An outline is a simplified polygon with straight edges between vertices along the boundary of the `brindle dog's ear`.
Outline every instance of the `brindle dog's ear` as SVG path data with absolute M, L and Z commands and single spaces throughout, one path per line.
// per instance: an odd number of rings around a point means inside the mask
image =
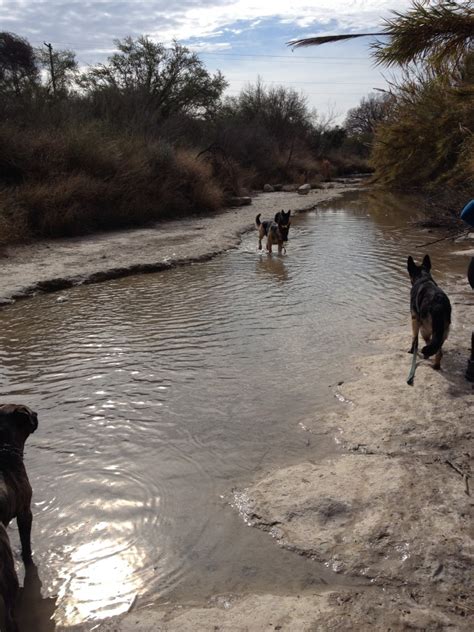
M 410 276 L 414 276 L 415 272 L 416 274 L 417 267 L 412 256 L 409 256 L 407 260 L 407 269 Z
M 19 420 L 20 419 L 22 423 L 28 424 L 28 429 L 31 434 L 37 429 L 38 425 L 38 420 L 37 413 L 25 406 L 21 406 L 16 410 L 15 414 Z
M 430 258 L 428 254 L 426 254 L 424 258 L 422 263 L 422 267 L 427 271 L 429 272 L 431 268 L 431 263 Z

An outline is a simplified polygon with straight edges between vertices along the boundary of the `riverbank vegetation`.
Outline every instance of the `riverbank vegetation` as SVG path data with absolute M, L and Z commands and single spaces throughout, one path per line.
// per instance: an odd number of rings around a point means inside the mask
M 401 79 L 391 84 L 387 91 L 363 100 L 359 106 L 348 113 L 346 128 L 350 137 L 356 137 L 370 147 L 370 160 L 377 182 L 391 188 L 418 190 L 428 194 L 432 200 L 437 198 L 439 210 L 450 210 L 457 215 L 466 201 L 472 197 L 474 188 L 474 5 L 471 0 L 462 3 L 449 0 L 430 2 L 416 2 L 404 13 L 395 12 L 392 18 L 385 21 L 384 28 L 378 35 L 386 35 L 382 42 L 376 42 L 372 48 L 376 62 L 386 67 L 398 67 L 403 70 Z M 314 38 L 292 42 L 296 46 L 320 45 L 339 39 L 335 38 Z
M 321 180 L 322 161 L 330 157 L 333 174 L 366 166 L 362 145 L 348 153 L 343 129 L 322 123 L 297 91 L 281 87 L 266 88 L 261 81 L 245 87 L 237 97 L 225 98 L 226 79 L 220 73 L 210 74 L 196 54 L 175 42 L 170 48 L 143 37 L 115 42 L 117 50 L 106 62 L 81 71 L 71 50 L 33 49 L 25 39 L 13 34 L 0 32 L 0 241 L 8 242 L 45 236 L 72 235 L 117 227 L 132 226 L 171 216 L 218 210 L 229 197 L 241 195 L 268 182 L 299 183 Z

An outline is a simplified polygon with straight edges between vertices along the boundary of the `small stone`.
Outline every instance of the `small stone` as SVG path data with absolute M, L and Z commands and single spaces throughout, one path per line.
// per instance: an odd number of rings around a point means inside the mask
M 309 184 L 303 184 L 303 185 L 299 187 L 298 186 L 297 193 L 301 195 L 306 195 L 309 193 L 311 189 L 311 185 Z
M 249 205 L 253 202 L 252 201 L 251 197 L 231 197 L 229 201 L 229 205 L 232 206 L 242 206 Z

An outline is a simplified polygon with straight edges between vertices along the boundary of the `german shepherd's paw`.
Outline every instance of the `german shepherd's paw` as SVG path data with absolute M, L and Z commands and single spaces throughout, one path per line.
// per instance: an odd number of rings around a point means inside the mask
M 429 346 L 426 346 L 421 349 L 421 353 L 423 356 L 425 360 L 430 358 L 429 357 L 433 354 L 429 352 L 432 351 L 427 347 Z

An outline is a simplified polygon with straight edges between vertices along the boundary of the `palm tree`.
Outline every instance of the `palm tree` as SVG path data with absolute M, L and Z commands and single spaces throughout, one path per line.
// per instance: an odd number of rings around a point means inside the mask
M 371 36 L 384 36 L 389 38 L 385 44 L 378 41 L 372 44 L 376 61 L 386 66 L 401 65 L 417 62 L 427 62 L 436 68 L 446 63 L 457 63 L 473 48 L 474 36 L 474 4 L 472 0 L 461 3 L 450 0 L 440 0 L 434 4 L 414 0 L 411 8 L 404 13 L 393 12 L 394 17 L 385 20 L 382 31 L 374 33 L 353 34 L 317 37 L 293 40 L 287 43 L 292 47 L 313 46 L 348 39 Z

